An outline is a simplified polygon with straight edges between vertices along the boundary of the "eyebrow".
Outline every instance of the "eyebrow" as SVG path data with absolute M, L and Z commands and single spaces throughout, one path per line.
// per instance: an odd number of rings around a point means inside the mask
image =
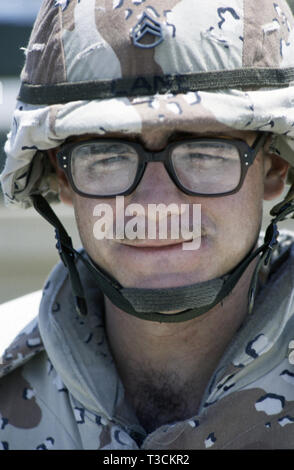
M 134 142 L 138 142 L 144 145 L 144 142 L 142 138 L 142 134 L 121 134 L 121 135 L 109 133 L 102 134 L 90 134 L 74 135 L 70 136 L 66 139 L 64 143 L 70 143 L 81 142 L 84 140 L 115 139 L 119 139 Z M 232 139 L 236 139 L 245 140 L 248 136 L 247 132 L 246 136 L 236 135 L 214 132 L 199 133 L 187 132 L 184 131 L 180 132 L 172 132 L 168 138 L 168 142 L 172 142 L 178 140 L 196 138 L 211 138 Z M 251 132 L 254 133 L 254 131 Z

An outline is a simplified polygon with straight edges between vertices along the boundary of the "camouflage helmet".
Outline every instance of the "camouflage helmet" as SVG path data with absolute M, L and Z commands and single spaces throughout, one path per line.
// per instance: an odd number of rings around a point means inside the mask
M 271 149 L 294 166 L 294 85 L 294 27 L 291 11 L 285 0 L 260 0 L 257 9 L 255 0 L 229 0 L 225 4 L 219 0 L 212 0 L 208 3 L 193 0 L 44 0 L 36 20 L 26 52 L 26 58 L 21 77 L 21 85 L 12 124 L 5 147 L 7 158 L 1 181 L 6 202 L 26 207 L 32 206 L 31 194 L 42 194 L 49 201 L 58 199 L 58 187 L 55 173 L 44 150 L 60 146 L 69 136 L 92 133 L 103 135 L 108 132 L 137 135 L 144 131 L 155 132 L 159 125 L 171 130 L 206 132 L 212 127 L 218 131 L 239 130 L 264 131 L 272 133 Z

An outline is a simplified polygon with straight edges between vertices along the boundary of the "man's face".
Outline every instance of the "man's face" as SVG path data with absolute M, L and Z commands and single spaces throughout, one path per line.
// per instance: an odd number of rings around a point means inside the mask
M 161 162 L 148 163 L 144 176 L 133 193 L 124 197 L 124 209 L 131 204 L 140 204 L 145 210 L 145 226 L 148 226 L 148 204 L 175 204 L 179 207 L 193 207 L 194 203 L 201 207 L 201 246 L 195 250 L 183 250 L 182 238 L 172 239 L 169 230 L 167 239 L 154 239 L 131 240 L 127 239 L 110 239 L 96 240 L 93 231 L 97 216 L 93 215 L 96 204 L 107 204 L 112 208 L 114 228 L 117 218 L 122 216 L 116 212 L 116 198 L 99 199 L 80 196 L 70 189 L 81 239 L 84 247 L 92 260 L 126 287 L 141 287 L 145 288 L 182 286 L 204 281 L 218 277 L 228 272 L 238 264 L 254 245 L 260 229 L 264 191 L 264 180 L 269 164 L 262 150 L 248 171 L 242 187 L 238 193 L 221 197 L 201 197 L 184 194 L 172 181 Z M 164 130 L 154 135 L 141 135 L 140 140 L 147 150 L 161 150 L 166 144 L 170 137 Z M 236 131 L 231 134 L 231 138 L 239 138 L 251 145 L 257 135 L 252 132 L 242 132 Z M 192 210 L 190 210 L 190 221 L 192 226 Z M 125 224 L 131 218 L 125 217 Z M 212 137 L 221 137 L 212 133 Z M 202 136 L 195 133 L 195 137 Z

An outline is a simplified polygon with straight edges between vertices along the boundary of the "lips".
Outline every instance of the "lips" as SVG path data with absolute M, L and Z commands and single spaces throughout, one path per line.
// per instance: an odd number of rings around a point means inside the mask
M 143 248 L 162 249 L 166 249 L 174 247 L 178 247 L 182 245 L 183 243 L 191 241 L 192 239 L 190 240 L 176 240 L 178 241 L 173 240 L 167 241 L 169 240 L 160 241 L 162 240 L 147 240 L 125 241 L 120 241 L 121 244 L 131 247 L 140 249 Z
M 133 252 L 135 254 L 149 255 L 149 254 L 161 256 L 168 255 L 174 253 L 178 253 L 186 251 L 196 251 L 203 248 L 207 245 L 207 240 L 205 236 L 204 237 L 186 240 L 181 239 L 173 240 L 120 240 L 119 245 L 129 251 L 130 256 Z

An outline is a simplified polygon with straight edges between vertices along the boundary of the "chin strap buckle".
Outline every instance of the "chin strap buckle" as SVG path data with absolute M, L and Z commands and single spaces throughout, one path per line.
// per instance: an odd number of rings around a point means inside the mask
M 63 226 L 44 197 L 38 194 L 36 194 L 31 196 L 34 207 L 40 215 L 54 227 L 55 231 L 55 237 L 57 241 L 56 246 L 60 257 L 63 263 L 68 270 L 73 292 L 76 310 L 78 314 L 83 316 L 87 314 L 87 306 L 83 288 L 75 261 L 75 251 L 73 247 L 71 239 Z
M 83 290 L 81 282 L 75 264 L 75 253 L 72 244 L 71 238 L 67 234 L 62 231 L 62 237 L 60 230 L 55 226 L 55 237 L 57 241 L 56 246 L 60 257 L 65 267 L 68 269 L 71 280 L 73 290 L 74 294 L 75 306 L 76 310 L 79 315 L 84 316 L 87 314 L 87 307 Z
M 58 228 L 55 228 L 55 239 L 57 240 L 56 247 L 58 251 L 60 257 L 63 263 L 67 268 L 68 266 L 67 257 L 69 256 L 72 258 L 74 258 L 73 254 L 69 247 L 72 246 L 71 240 L 68 236 L 67 243 L 62 242 L 62 238 L 60 232 Z
M 271 213 L 276 216 L 272 220 L 266 231 L 264 242 L 266 246 L 266 252 L 267 254 L 264 263 L 266 265 L 268 265 L 270 259 L 274 248 L 278 243 L 278 239 L 279 233 L 277 226 L 278 222 L 286 220 L 290 214 L 294 213 L 294 201 L 292 200 L 280 205 L 278 209 Z
M 273 250 L 278 244 L 278 239 L 279 233 L 276 222 L 272 222 L 267 229 L 266 232 L 264 241 L 265 241 L 266 248 L 265 255 L 264 265 L 267 266 L 269 262 L 272 255 Z
M 263 253 L 257 265 L 252 279 L 251 284 L 249 291 L 249 313 L 252 313 L 254 304 L 258 279 L 258 273 L 263 263 L 265 267 L 268 266 L 274 249 L 278 244 L 278 239 L 279 233 L 277 223 L 281 221 L 286 220 L 290 214 L 293 214 L 294 210 L 294 201 L 290 199 L 290 201 L 282 203 L 271 211 L 271 215 L 275 215 L 267 229 L 265 234 L 263 247 L 262 248 Z

